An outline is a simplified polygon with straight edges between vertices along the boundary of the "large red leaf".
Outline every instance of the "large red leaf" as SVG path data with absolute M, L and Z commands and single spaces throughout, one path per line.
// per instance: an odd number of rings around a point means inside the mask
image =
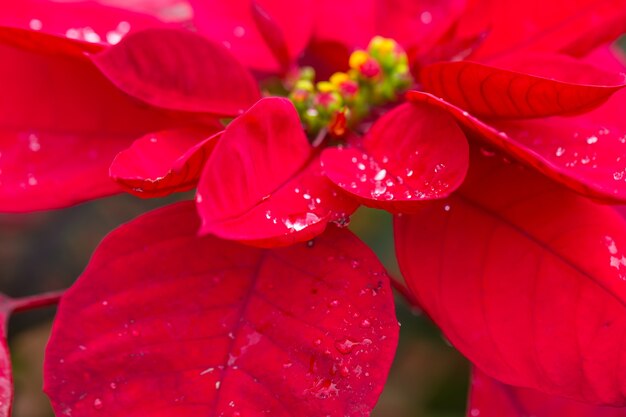
M 421 201 L 446 197 L 462 183 L 468 167 L 468 146 L 465 136 L 452 117 L 434 106 L 422 103 L 406 103 L 387 113 L 375 123 L 363 141 L 363 150 L 352 148 L 329 148 L 324 151 L 322 158 L 326 175 L 337 185 L 357 198 L 366 205 L 394 212 L 405 212 L 419 209 Z
M 267 98 L 260 101 L 246 113 L 233 121 L 226 129 L 207 162 L 198 187 L 197 197 L 198 209 L 203 221 L 202 232 L 261 246 L 285 245 L 298 241 L 308 240 L 323 231 L 329 221 L 343 219 L 357 208 L 357 204 L 343 194 L 323 175 L 319 160 L 304 133 L 296 110 L 288 100 L 280 98 Z
M 318 417 L 368 416 L 381 391 L 394 354 L 398 333 L 389 279 L 373 253 L 347 230 L 333 228 L 311 243 L 278 250 L 261 250 L 211 236 L 197 237 L 199 222 L 192 203 L 183 203 L 152 212 L 114 231 L 99 247 L 85 272 L 63 298 L 47 350 L 45 365 L 45 388 L 58 415 L 127 417 L 204 416 L 305 416 Z
M 536 389 L 549 394 L 602 404 L 626 405 L 625 357 L 626 311 L 626 221 L 610 208 L 595 204 L 520 166 L 502 162 L 500 158 L 483 156 L 476 152 L 465 185 L 451 199 L 431 203 L 418 215 L 397 217 L 395 225 L 397 256 L 405 279 L 424 309 L 442 329 L 449 340 L 484 372 L 508 384 Z
M 562 56 L 540 55 L 530 55 L 501 62 L 501 68 L 472 62 L 443 62 L 430 65 L 422 69 L 421 78 L 426 90 L 460 107 L 477 116 L 504 118 L 525 118 L 580 113 L 598 106 L 625 85 L 623 75 L 602 71 L 586 63 Z
M 284 70 L 286 58 L 294 62 L 304 49 L 311 35 L 315 2 L 311 0 L 299 0 L 286 2 L 279 0 L 233 0 L 229 1 L 209 0 L 190 0 L 194 13 L 194 21 L 200 33 L 218 42 L 222 42 L 244 65 L 257 70 L 275 72 Z
M 261 97 L 255 81 L 248 71 L 223 47 L 196 34 L 185 30 L 152 29 L 128 36 L 119 44 L 92 56 L 93 61 L 103 73 L 117 86 L 128 94 L 153 105 L 168 109 L 232 116 L 241 113 Z
M 174 123 L 170 114 L 149 107 L 125 95 L 108 82 L 92 64 L 78 53 L 78 46 L 70 41 L 51 41 L 47 35 L 34 33 L 28 40 L 28 48 L 13 47 L 10 40 L 19 37 L 19 31 L 1 32 L 9 44 L 0 44 L 0 83 L 3 89 L 0 98 L 0 211 L 22 211 L 62 207 L 90 199 L 118 192 L 119 188 L 108 176 L 108 167 L 116 154 L 131 144 L 134 139 L 150 131 L 163 129 Z
M 506 385 L 486 375 L 477 369 L 473 369 L 470 396 L 467 413 L 467 417 L 555 417 L 559 416 L 574 417 L 626 417 L 626 408 L 620 407 L 598 406 L 569 400 L 544 394 L 538 391 Z
M 115 158 L 110 168 L 110 176 L 128 192 L 140 197 L 149 198 L 166 196 L 174 192 L 190 190 L 196 186 L 205 163 L 215 145 L 220 134 L 216 132 L 217 128 L 187 128 L 158 132 L 147 135 L 135 141 L 131 147 L 119 153 Z
M 516 0 L 480 0 L 474 2 L 476 14 L 472 16 L 483 20 L 484 26 L 489 29 L 489 35 L 475 57 L 483 59 L 487 57 L 512 51 L 526 50 L 550 52 L 562 52 L 581 57 L 599 45 L 613 40 L 626 30 L 626 2 L 622 0 L 554 0 L 547 2 L 539 0 L 520 2 Z
M 626 104 L 626 94 L 619 92 L 603 106 L 590 113 L 574 117 L 558 117 L 521 121 L 492 121 L 488 124 L 474 117 L 462 109 L 426 93 L 410 92 L 408 96 L 411 101 L 431 103 L 450 112 L 465 129 L 483 141 L 500 149 L 580 193 L 608 202 L 622 202 L 626 200 L 626 177 L 624 161 L 626 161 L 626 120 L 622 117 L 623 109 Z
M 0 25 L 34 30 L 97 44 L 116 44 L 127 34 L 153 27 L 165 27 L 166 24 L 151 16 L 114 7 L 105 6 L 95 1 L 68 1 L 28 0 L 10 1 L 2 1 L 2 12 L 0 16 Z

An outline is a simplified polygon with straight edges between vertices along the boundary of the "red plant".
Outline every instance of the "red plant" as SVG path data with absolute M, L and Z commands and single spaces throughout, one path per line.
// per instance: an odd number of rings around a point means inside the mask
M 605 46 L 626 29 L 625 1 L 538 2 L 434 1 L 189 1 L 197 34 L 184 29 L 186 18 L 163 20 L 94 4 L 60 4 L 30 0 L 0 18 L 0 79 L 4 87 L 0 102 L 0 209 L 8 212 L 57 208 L 123 191 L 148 198 L 196 188 L 196 198 L 146 214 L 111 233 L 97 249 L 86 271 L 63 297 L 46 355 L 45 387 L 58 416 L 196 416 L 369 416 L 383 387 L 399 336 L 390 283 L 426 312 L 448 338 L 475 366 L 468 416 L 621 415 L 626 413 L 622 338 L 626 327 L 626 222 L 609 205 L 626 200 L 626 143 L 624 67 Z M 390 279 L 369 249 L 344 228 L 359 204 L 394 212 L 396 253 L 407 287 Z M 162 12 L 159 1 L 133 3 L 135 10 Z M 305 63 L 330 79 L 316 84 Z

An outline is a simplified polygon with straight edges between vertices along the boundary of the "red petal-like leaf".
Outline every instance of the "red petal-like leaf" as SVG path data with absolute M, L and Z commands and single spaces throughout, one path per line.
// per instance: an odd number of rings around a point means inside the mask
M 574 117 L 556 117 L 534 120 L 485 123 L 457 107 L 430 95 L 418 92 L 410 92 L 408 97 L 411 101 L 431 103 L 449 111 L 463 127 L 481 139 L 580 193 L 608 202 L 622 202 L 626 200 L 626 127 L 622 112 L 626 103 L 626 94 L 620 92 L 613 97 L 603 106 L 590 113 Z
M 476 10 L 489 29 L 489 35 L 475 57 L 482 58 L 508 52 L 523 50 L 550 52 L 561 52 L 577 56 L 583 56 L 597 46 L 612 41 L 626 30 L 626 2 L 622 0 L 552 0 L 548 2 L 537 0 L 521 2 L 514 0 L 487 0 L 485 1 L 476 1 Z
M 0 25 L 28 29 L 45 33 L 63 36 L 95 44 L 116 44 L 127 34 L 153 27 L 165 27 L 166 24 L 151 16 L 114 7 L 105 6 L 95 1 L 72 1 L 66 2 L 43 0 L 21 0 L 17 1 L 3 1 L 2 6 L 2 14 L 0 14 Z
M 121 191 L 108 175 L 108 168 L 116 154 L 130 145 L 134 139 L 150 131 L 163 129 L 174 123 L 169 114 L 146 106 L 122 93 L 109 83 L 89 61 L 77 53 L 77 46 L 70 41 L 57 40 L 51 43 L 49 35 L 33 34 L 30 38 L 28 50 L 0 44 L 0 82 L 2 86 L 0 97 L 0 211 L 23 211 L 61 207 Z M 8 37 L 19 36 L 19 31 L 1 32 Z
M 198 187 L 197 201 L 199 212 L 203 220 L 202 233 L 212 233 L 222 237 L 264 246 L 284 245 L 309 239 L 322 232 L 328 222 L 351 214 L 356 208 L 357 204 L 341 194 L 339 190 L 323 176 L 319 162 L 303 131 L 298 115 L 292 103 L 283 98 L 267 98 L 260 101 L 246 113 L 233 121 L 225 130 L 207 163 Z
M 132 146 L 117 155 L 110 168 L 110 176 L 130 193 L 141 197 L 150 198 L 166 196 L 174 192 L 185 191 L 194 188 L 197 183 L 205 163 L 214 147 L 220 134 L 213 135 L 217 129 L 194 129 L 188 128 L 154 133 L 143 137 L 134 142 Z
M 196 237 L 199 222 L 192 203 L 183 203 L 148 214 L 114 231 L 97 250 L 85 273 L 63 298 L 46 353 L 45 388 L 58 415 L 127 417 L 204 416 L 304 416 L 319 417 L 368 416 L 383 386 L 397 343 L 398 329 L 388 277 L 372 252 L 347 230 L 332 228 L 314 242 L 277 250 L 262 250 L 209 236 Z
M 506 62 L 507 68 L 515 68 L 516 71 L 470 62 L 443 62 L 430 65 L 422 69 L 421 78 L 426 90 L 464 109 L 477 116 L 505 118 L 527 118 L 578 113 L 590 110 L 606 101 L 614 93 L 624 86 L 624 76 L 601 71 L 588 64 L 565 57 L 533 55 Z
M 128 94 L 153 105 L 169 109 L 231 116 L 239 114 L 261 97 L 255 81 L 248 71 L 223 47 L 189 31 L 179 30 L 153 29 L 130 35 L 119 44 L 93 56 L 92 60 L 113 83 Z
M 544 394 L 538 391 L 506 385 L 486 375 L 477 369 L 473 369 L 470 397 L 467 413 L 467 417 L 554 417 L 558 416 L 575 417 L 625 417 L 626 409 L 621 407 L 598 406 L 569 400 Z
M 284 70 L 286 57 L 293 63 L 304 49 L 311 36 L 315 2 L 311 0 L 299 0 L 286 2 L 281 0 L 232 0 L 227 2 L 219 0 L 190 0 L 194 13 L 194 19 L 200 33 L 218 42 L 222 42 L 239 60 L 249 67 L 260 71 L 277 72 Z M 262 9 L 263 17 L 256 15 Z
M 380 208 L 393 212 L 405 212 L 419 209 L 421 201 L 446 197 L 462 183 L 468 167 L 468 146 L 465 136 L 452 117 L 434 106 L 422 103 L 406 103 L 386 114 L 375 123 L 363 142 L 363 150 L 352 148 L 329 148 L 324 151 L 322 158 L 326 174 L 333 182 L 346 191 L 352 194 L 367 206 Z
M 463 187 L 448 200 L 430 203 L 418 215 L 397 217 L 395 225 L 397 255 L 402 273 L 423 308 L 442 329 L 449 340 L 484 372 L 504 382 L 578 400 L 611 405 L 626 405 L 626 383 L 623 378 L 626 352 L 623 337 L 626 331 L 626 223 L 613 209 L 592 203 L 540 175 L 494 157 L 481 156 L 477 151 L 471 162 L 471 168 Z

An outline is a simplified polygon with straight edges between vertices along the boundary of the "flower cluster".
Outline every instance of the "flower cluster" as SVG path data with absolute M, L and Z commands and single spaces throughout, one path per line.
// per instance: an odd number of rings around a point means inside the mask
M 45 388 L 58 416 L 369 416 L 382 390 L 398 339 L 391 285 L 426 312 L 455 347 L 475 365 L 468 416 L 615 416 L 625 414 L 626 395 L 623 334 L 626 329 L 626 221 L 610 205 L 626 202 L 625 62 L 608 44 L 626 30 L 625 0 L 584 1 L 575 8 L 563 2 L 367 1 L 135 0 L 118 4 L 134 11 L 101 4 L 28 0 L 10 5 L 0 18 L 0 210 L 14 212 L 59 208 L 124 191 L 147 199 L 195 189 L 195 198 L 150 212 L 113 231 L 100 245 L 84 273 L 62 298 L 45 359 Z M 396 253 L 405 284 L 390 278 L 371 251 L 345 228 L 353 212 L 361 205 L 393 212 Z

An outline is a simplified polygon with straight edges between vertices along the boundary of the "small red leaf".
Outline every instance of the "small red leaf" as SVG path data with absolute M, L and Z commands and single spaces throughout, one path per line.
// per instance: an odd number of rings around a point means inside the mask
M 481 139 L 580 193 L 601 200 L 611 202 L 622 202 L 626 200 L 626 126 L 622 111 L 626 103 L 626 96 L 623 91 L 615 95 L 602 107 L 584 115 L 573 117 L 555 117 L 535 120 L 515 121 L 493 121 L 488 124 L 474 117 L 462 109 L 427 94 L 418 92 L 410 92 L 408 96 L 410 101 L 425 102 L 436 105 L 452 114 L 462 126 Z
M 217 142 L 220 133 L 215 134 L 217 129 L 199 128 L 195 129 L 187 128 L 153 133 L 136 140 L 130 147 L 117 155 L 110 168 L 110 176 L 128 192 L 140 197 L 150 198 L 166 196 L 174 192 L 187 191 L 196 186 L 205 163 Z
M 569 400 L 558 397 L 550 396 L 534 390 L 507 385 L 489 377 L 477 369 L 473 371 L 467 417 L 526 417 L 530 416 L 539 417 L 623 417 L 626 413 L 626 409 L 621 407 L 598 406 Z
M 578 113 L 590 110 L 606 101 L 612 94 L 624 86 L 624 76 L 605 72 L 585 63 L 567 57 L 547 55 L 531 55 L 501 62 L 506 69 L 472 62 L 447 62 L 432 64 L 422 69 L 421 78 L 426 90 L 460 107 L 477 116 L 505 118 L 529 118 Z
M 416 211 L 420 206 L 420 201 L 446 197 L 462 183 L 468 166 L 468 145 L 464 134 L 450 116 L 433 106 L 420 103 L 408 103 L 400 106 L 385 115 L 377 121 L 363 141 L 363 151 L 353 148 L 329 148 L 324 151 L 322 158 L 326 175 L 336 184 L 344 190 L 352 194 L 365 205 L 395 212 Z
M 332 228 L 313 242 L 278 250 L 261 250 L 210 236 L 196 237 L 199 222 L 192 203 L 183 203 L 152 212 L 112 232 L 97 250 L 86 271 L 63 298 L 46 353 L 45 388 L 58 415 L 127 417 L 132 416 L 268 416 L 355 417 L 369 415 L 382 389 L 397 343 L 398 329 L 388 277 L 372 252 L 348 231 Z
M 626 331 L 626 221 L 610 208 L 598 205 L 576 195 L 534 172 L 527 172 L 519 165 L 506 164 L 497 157 L 480 156 L 477 151 L 471 160 L 472 167 L 462 188 L 448 200 L 430 203 L 418 215 L 397 217 L 395 227 L 397 253 L 401 271 L 420 304 L 442 329 L 449 340 L 478 367 L 505 383 L 539 390 L 546 393 L 599 404 L 626 405 L 626 386 L 622 377 L 625 371 L 623 335 Z
M 170 113 L 151 108 L 129 97 L 118 90 L 79 52 L 79 46 L 73 41 L 52 38 L 48 35 L 37 33 L 29 35 L 26 48 L 14 47 L 11 40 L 19 37 L 20 31 L 0 31 L 0 38 L 9 44 L 0 43 L 0 81 L 3 87 L 0 99 L 0 211 L 27 211 L 63 207 L 90 199 L 119 192 L 120 188 L 108 177 L 108 168 L 116 154 L 130 145 L 134 139 L 150 131 L 164 129 L 174 123 Z
M 117 45 L 90 57 L 98 67 L 116 86 L 130 95 L 156 106 L 169 109 L 231 116 L 239 114 L 254 103 L 260 96 L 255 80 L 243 66 L 222 46 L 189 31 L 179 30 L 153 29 L 130 35 Z
M 280 98 L 267 98 L 260 101 L 246 113 L 236 119 L 226 128 L 222 137 L 207 162 L 198 187 L 197 202 L 203 224 L 201 233 L 212 233 L 225 238 L 238 240 L 262 246 L 283 245 L 310 239 L 323 231 L 328 221 L 350 215 L 358 206 L 350 199 L 341 195 L 339 190 L 322 175 L 319 161 L 305 135 L 295 108 L 288 100 Z

